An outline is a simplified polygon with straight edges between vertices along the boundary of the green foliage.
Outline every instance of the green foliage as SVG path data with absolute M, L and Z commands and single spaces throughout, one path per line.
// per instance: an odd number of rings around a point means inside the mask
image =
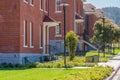
M 82 69 L 46 69 L 36 68 L 26 69 L 14 70 L 16 69 L 12 70 L 1 70 L 0 73 L 0 80 L 104 80 L 113 70 L 112 68 L 108 67 L 94 67 L 96 68 Z
M 34 63 L 30 63 L 25 66 L 28 68 L 64 68 L 64 60 L 62 59 L 60 60 L 59 60 L 52 62 L 48 62 L 42 63 L 38 62 Z M 85 58 L 83 57 L 75 57 L 74 60 L 71 61 L 68 56 L 67 59 L 67 68 L 71 68 L 75 66 L 82 66 L 86 67 L 84 66 L 88 67 L 92 67 L 96 64 L 94 63 L 86 63 Z
M 13 68 L 15 66 L 13 64 L 9 63 L 2 63 L 1 65 L 0 63 L 0 68 Z
M 104 27 L 103 24 L 103 20 L 99 20 L 95 22 L 97 23 L 95 23 L 93 28 L 94 30 L 94 35 L 91 40 L 93 42 L 98 42 L 99 41 L 101 45 L 103 42 L 108 43 L 109 43 L 110 38 L 113 37 L 114 37 L 114 35 L 110 33 L 114 31 L 114 26 L 111 25 L 109 20 L 106 20 L 105 18 Z
M 22 64 L 15 64 L 15 68 L 21 68 L 26 67 Z
M 27 69 L 28 68 L 35 68 L 36 67 L 36 63 L 29 63 L 25 65 Z
M 70 75 L 65 77 L 65 80 L 103 80 L 110 75 L 113 70 L 113 68 L 106 66 L 108 67 L 96 66 L 98 67 L 94 67 L 92 68 L 87 70 L 87 72 L 83 71 L 78 72 L 70 74 Z
M 67 33 L 66 36 L 66 47 L 68 48 L 70 60 L 73 60 L 75 56 L 76 49 L 78 44 L 78 36 L 72 31 L 71 31 Z

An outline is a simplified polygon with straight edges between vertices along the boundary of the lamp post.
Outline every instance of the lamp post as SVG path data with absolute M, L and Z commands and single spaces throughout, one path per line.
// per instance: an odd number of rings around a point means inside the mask
M 104 49 L 103 47 L 104 55 L 103 55 L 105 58 L 105 28 L 104 30 L 105 24 L 105 17 L 103 16 L 102 20 L 103 18 L 103 30 L 104 28 L 103 38 L 104 42 L 103 43 Z
M 110 26 L 110 37 L 109 35 L 110 39 L 110 46 L 112 50 L 112 23 Z
M 68 4 L 64 2 L 65 3 L 60 4 L 60 6 L 63 6 L 64 20 L 64 67 L 67 68 L 66 61 L 66 43 L 65 38 L 66 40 L 65 36 L 66 38 L 66 7 L 70 4 Z
M 100 53 L 99 50 L 100 52 L 100 47 L 98 45 L 98 62 L 100 57 Z M 100 36 L 100 26 L 98 26 L 98 32 Z M 100 46 L 99 35 L 98 37 L 98 43 Z

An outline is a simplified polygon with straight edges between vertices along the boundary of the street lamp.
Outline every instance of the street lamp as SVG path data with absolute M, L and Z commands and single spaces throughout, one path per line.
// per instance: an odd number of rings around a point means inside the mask
M 110 26 L 110 37 L 109 35 L 110 41 L 110 46 L 112 50 L 112 23 Z
M 103 36 L 103 40 L 105 40 L 105 28 L 104 30 L 105 24 L 105 17 L 103 16 L 102 20 L 103 18 L 103 27 L 104 31 Z M 104 52 L 104 58 L 105 56 L 105 42 L 103 42 L 104 50 L 103 48 Z
M 99 45 L 98 46 L 98 59 L 99 59 L 100 55 L 100 49 Z M 100 36 L 100 26 L 98 26 L 98 33 Z M 99 37 L 98 35 L 98 44 L 99 44 L 100 44 Z M 99 60 L 98 60 L 98 61 L 99 61 Z
M 68 4 L 64 2 L 65 3 L 60 4 L 60 6 L 63 6 L 64 18 L 64 67 L 67 68 L 66 61 L 66 43 L 65 39 L 66 33 L 66 7 L 70 4 Z

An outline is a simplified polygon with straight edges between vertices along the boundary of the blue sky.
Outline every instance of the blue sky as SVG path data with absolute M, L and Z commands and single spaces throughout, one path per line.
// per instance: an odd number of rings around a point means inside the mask
M 120 9 L 120 0 L 86 0 L 85 4 L 86 3 L 90 3 L 94 5 L 95 7 L 96 5 L 96 8 L 111 7 L 119 7 Z

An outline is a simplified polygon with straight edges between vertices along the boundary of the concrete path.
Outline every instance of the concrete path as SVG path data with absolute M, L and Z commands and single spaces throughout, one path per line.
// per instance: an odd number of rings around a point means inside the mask
M 110 75 L 112 76 L 110 76 L 104 80 L 120 80 L 120 79 L 117 78 L 120 78 L 120 52 L 119 54 L 115 56 L 110 60 L 108 62 L 98 63 L 99 66 L 109 66 L 114 68 L 114 72 Z

